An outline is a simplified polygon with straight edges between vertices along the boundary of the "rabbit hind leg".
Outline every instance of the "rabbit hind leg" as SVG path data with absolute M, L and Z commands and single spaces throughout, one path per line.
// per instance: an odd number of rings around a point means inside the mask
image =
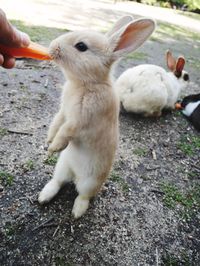
M 60 189 L 65 183 L 70 182 L 73 178 L 73 173 L 70 168 L 67 161 L 67 156 L 65 156 L 65 151 L 67 150 L 64 150 L 60 155 L 60 156 L 56 165 L 53 178 L 47 183 L 40 193 L 39 196 L 38 200 L 40 204 L 43 204 L 48 202 L 57 194 Z
M 90 199 L 96 195 L 100 189 L 104 180 L 105 180 L 107 175 L 103 175 L 102 178 L 97 179 L 92 177 L 79 179 L 77 183 L 76 184 L 76 188 L 79 194 L 76 198 L 74 204 L 72 212 L 72 214 L 74 217 L 76 219 L 80 217 L 85 213 L 88 208 Z

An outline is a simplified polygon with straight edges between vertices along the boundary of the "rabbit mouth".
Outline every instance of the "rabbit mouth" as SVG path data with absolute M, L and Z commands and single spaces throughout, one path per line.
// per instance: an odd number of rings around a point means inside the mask
M 61 60 L 62 56 L 61 55 L 61 50 L 60 46 L 55 47 L 51 48 L 49 54 L 50 52 L 50 56 L 51 56 L 53 60 L 57 61 Z

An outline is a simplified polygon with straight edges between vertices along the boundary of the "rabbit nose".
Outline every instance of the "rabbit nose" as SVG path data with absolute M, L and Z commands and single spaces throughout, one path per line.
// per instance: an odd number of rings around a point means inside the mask
M 55 45 L 57 46 L 50 47 L 50 52 L 49 52 L 52 58 L 56 60 L 56 59 L 60 59 L 61 57 L 61 49 L 59 45 Z

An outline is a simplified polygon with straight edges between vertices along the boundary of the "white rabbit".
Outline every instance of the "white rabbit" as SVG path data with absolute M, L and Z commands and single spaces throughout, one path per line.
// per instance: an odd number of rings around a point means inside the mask
M 55 62 L 60 66 L 67 78 L 63 91 L 60 109 L 56 115 L 50 127 L 47 140 L 50 144 L 49 149 L 50 153 L 63 150 L 61 153 L 56 166 L 53 178 L 46 185 L 41 192 L 38 199 L 41 204 L 50 201 L 57 193 L 61 187 L 67 182 L 73 180 L 79 194 L 75 200 L 72 212 L 75 218 L 82 216 L 88 208 L 90 198 L 96 195 L 109 174 L 114 158 L 115 153 L 118 143 L 118 122 L 119 104 L 115 89 L 113 88 L 110 75 L 111 66 L 117 59 L 140 46 L 150 35 L 153 32 L 155 25 L 154 21 L 147 19 L 141 19 L 133 21 L 131 17 L 127 16 L 119 20 L 112 30 L 105 35 L 90 31 L 83 31 L 68 33 L 59 37 L 50 44 L 50 53 Z
M 170 51 L 167 51 L 166 56 L 167 61 L 167 65 L 170 71 L 169 73 L 161 67 L 155 65 L 147 64 L 137 66 L 129 69 L 122 73 L 116 81 L 115 86 L 121 102 L 122 107 L 128 112 L 132 112 L 142 114 L 145 116 L 160 116 L 163 109 L 174 109 L 178 98 L 182 89 L 183 89 L 187 86 L 189 79 L 189 75 L 183 70 L 185 62 L 185 60 L 183 57 L 179 57 L 177 61 L 175 59 L 172 55 Z

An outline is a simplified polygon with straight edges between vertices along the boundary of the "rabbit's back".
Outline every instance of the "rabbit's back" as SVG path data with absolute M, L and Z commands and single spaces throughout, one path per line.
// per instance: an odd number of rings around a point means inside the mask
M 142 113 L 146 113 L 150 115 L 158 112 L 166 105 L 168 96 L 167 93 L 167 75 L 166 71 L 162 68 L 158 66 L 152 65 L 142 65 L 129 69 L 122 74 L 115 83 L 117 92 L 119 93 L 120 100 L 122 103 L 126 111 L 131 112 Z

